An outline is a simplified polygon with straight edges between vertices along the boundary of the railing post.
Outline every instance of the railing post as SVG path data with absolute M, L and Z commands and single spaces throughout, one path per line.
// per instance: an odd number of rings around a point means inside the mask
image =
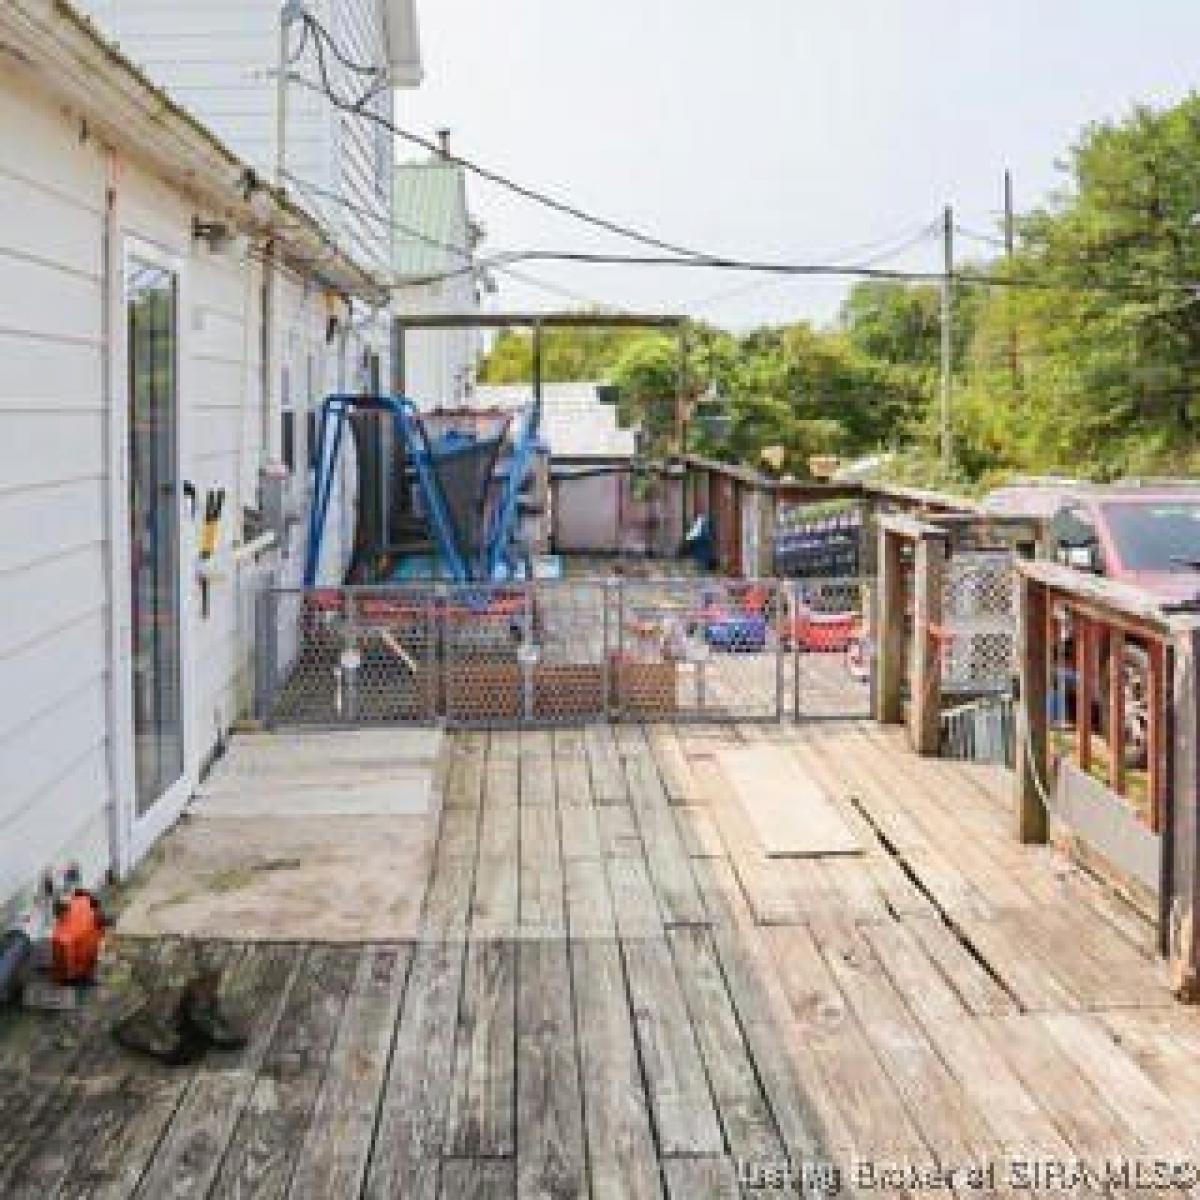
M 941 705 L 941 644 L 937 634 L 942 624 L 942 593 L 947 541 L 943 531 L 925 530 L 917 539 L 915 548 L 912 659 L 910 674 L 910 728 L 913 748 L 921 756 L 936 756 L 939 752 Z
M 902 691 L 905 630 L 904 592 L 902 570 L 902 537 L 880 525 L 878 540 L 878 557 L 879 579 L 876 613 L 876 632 L 878 655 L 874 695 L 874 717 L 880 724 L 900 724 L 902 720 Z
M 1200 843 L 1200 823 L 1196 820 L 1200 795 L 1200 677 L 1196 671 L 1200 662 L 1200 628 L 1179 629 L 1174 640 L 1174 669 L 1169 699 L 1173 723 L 1172 756 L 1173 769 L 1168 780 L 1170 788 L 1162 837 L 1169 839 L 1169 853 L 1164 857 L 1169 877 L 1163 881 L 1167 927 L 1165 940 L 1172 988 L 1181 999 L 1200 1000 Z
M 1117 794 L 1124 797 L 1126 788 L 1125 753 L 1125 681 L 1124 676 L 1125 654 L 1125 636 L 1122 630 L 1114 626 L 1108 632 L 1108 686 L 1107 707 L 1109 788 Z M 1149 703 L 1152 686 L 1147 686 L 1147 699 Z
M 776 675 L 776 704 L 775 719 L 777 723 L 783 723 L 785 714 L 785 657 L 786 653 L 784 633 L 787 602 L 785 592 L 785 584 L 779 580 L 773 580 L 770 586 L 771 601 L 766 607 L 764 615 L 769 623 L 774 625 L 773 631 L 768 626 L 768 646 L 773 632 L 775 641 Z
M 802 582 L 792 581 L 787 602 L 787 627 L 791 649 L 790 654 L 792 666 L 793 694 L 793 721 L 799 725 L 802 713 L 802 692 L 801 649 L 798 634 L 798 628 L 802 599 Z
M 1075 647 L 1076 675 L 1076 758 L 1080 771 L 1090 772 L 1092 748 L 1092 706 L 1095 700 L 1096 680 L 1095 627 L 1091 619 L 1075 612 L 1072 619 Z
M 1022 574 L 1019 578 L 1018 633 L 1018 659 L 1020 683 L 1020 699 L 1016 716 L 1015 783 L 1018 837 L 1023 844 L 1043 844 L 1048 839 L 1048 816 L 1041 788 L 1050 786 L 1047 749 L 1048 696 L 1047 691 L 1049 610 L 1046 590 L 1033 580 Z

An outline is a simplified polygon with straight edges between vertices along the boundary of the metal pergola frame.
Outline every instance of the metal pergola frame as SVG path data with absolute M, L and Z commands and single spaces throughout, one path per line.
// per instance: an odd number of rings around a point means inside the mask
M 656 314 L 553 311 L 545 312 L 516 311 L 493 313 L 478 312 L 453 314 L 393 315 L 391 343 L 392 361 L 391 383 L 393 395 L 406 395 L 406 351 L 407 333 L 411 331 L 529 328 L 533 334 L 533 377 L 531 383 L 535 402 L 540 414 L 543 402 L 542 330 L 550 328 L 630 328 L 675 330 L 679 341 L 680 367 L 677 388 L 675 421 L 677 437 L 682 438 L 687 390 L 688 335 L 689 317 L 677 314 Z

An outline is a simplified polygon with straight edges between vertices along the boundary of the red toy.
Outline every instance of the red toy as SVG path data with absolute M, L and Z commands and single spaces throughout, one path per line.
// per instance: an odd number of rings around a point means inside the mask
M 854 641 L 860 637 L 862 624 L 860 616 L 852 611 L 828 613 L 816 613 L 802 609 L 791 619 L 790 643 L 802 650 L 810 652 L 841 652 L 847 650 Z

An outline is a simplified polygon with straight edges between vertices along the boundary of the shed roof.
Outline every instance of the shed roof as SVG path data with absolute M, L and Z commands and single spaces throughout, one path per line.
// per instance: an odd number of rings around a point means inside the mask
M 616 405 L 600 401 L 595 382 L 560 382 L 543 385 L 542 437 L 548 446 L 552 458 L 609 460 L 635 457 L 638 431 L 618 427 Z M 528 403 L 532 397 L 529 385 L 480 385 L 475 389 L 474 400 L 479 406 L 515 409 Z

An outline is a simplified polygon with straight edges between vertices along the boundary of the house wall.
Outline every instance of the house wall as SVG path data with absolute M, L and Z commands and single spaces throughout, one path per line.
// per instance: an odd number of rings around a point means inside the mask
M 157 82 L 214 131 L 240 157 L 273 178 L 276 161 L 280 0 L 80 0 L 80 6 Z M 292 83 L 287 92 L 286 169 L 306 184 L 288 184 L 330 229 L 340 234 L 342 249 L 381 272 L 391 267 L 390 194 L 393 165 L 392 138 L 370 119 L 341 112 L 314 90 Z M 383 0 L 314 0 L 309 7 L 350 59 L 383 67 L 387 66 Z M 343 96 L 358 97 L 364 80 L 326 54 L 331 85 Z M 374 104 L 377 113 L 392 116 L 392 90 L 384 87 Z M 315 60 L 310 47 L 304 60 L 306 77 L 316 78 Z M 320 193 L 328 191 L 348 202 L 345 206 Z
M 105 161 L 97 146 L 79 144 L 78 131 L 0 75 L 0 199 L 8 218 L 0 224 L 0 710 L 0 904 L 34 873 L 52 851 L 66 851 L 97 864 L 107 861 L 109 784 L 107 731 L 106 442 L 102 300 Z
M 552 549 L 559 553 L 614 553 L 619 547 L 620 532 L 619 515 L 624 475 L 614 471 L 577 477 L 562 477 L 554 480 L 552 487 Z
M 409 397 L 422 409 L 455 406 L 467 400 L 473 388 L 480 343 L 478 330 L 470 329 L 432 331 L 415 330 L 407 332 L 405 344 L 405 389 Z M 473 276 L 465 275 L 433 284 L 406 286 L 396 292 L 393 310 L 397 316 L 470 313 L 480 309 Z
M 677 553 L 681 540 L 683 490 L 681 477 L 657 476 L 653 498 L 639 499 L 634 473 L 627 468 L 613 468 L 589 474 L 559 476 L 552 481 L 552 514 L 551 547 L 556 553 L 615 553 L 648 554 L 669 557 Z
M 181 518 L 188 707 L 192 770 L 197 772 L 231 722 L 248 707 L 253 629 L 252 596 L 263 569 L 298 579 L 304 528 L 295 528 L 287 553 L 265 555 L 263 568 L 231 566 L 225 579 L 211 584 L 209 616 L 203 618 L 194 566 L 204 490 L 226 488 L 222 548 L 241 537 L 242 506 L 257 506 L 259 467 L 279 454 L 284 366 L 299 407 L 346 373 L 345 360 L 358 351 L 356 335 L 326 343 L 329 298 L 319 286 L 294 274 L 273 272 L 245 246 L 214 252 L 191 238 L 196 207 L 175 189 L 88 136 L 19 76 L 0 75 L 0 198 L 9 219 L 0 224 L 0 665 L 0 915 L 47 866 L 77 859 L 93 881 L 114 862 L 116 818 L 130 769 L 120 750 L 133 719 L 119 685 L 130 670 L 126 617 L 129 598 L 124 468 L 125 444 L 124 308 L 118 303 L 124 252 L 131 237 L 179 260 L 178 373 L 182 479 L 194 482 L 202 500 L 197 519 Z M 354 496 L 353 472 L 346 472 L 327 565 L 335 573 L 345 563 Z M 299 420 L 297 503 L 305 496 L 303 420 Z M 273 288 L 269 336 L 263 341 L 263 284 Z M 263 344 L 271 353 L 264 373 Z

